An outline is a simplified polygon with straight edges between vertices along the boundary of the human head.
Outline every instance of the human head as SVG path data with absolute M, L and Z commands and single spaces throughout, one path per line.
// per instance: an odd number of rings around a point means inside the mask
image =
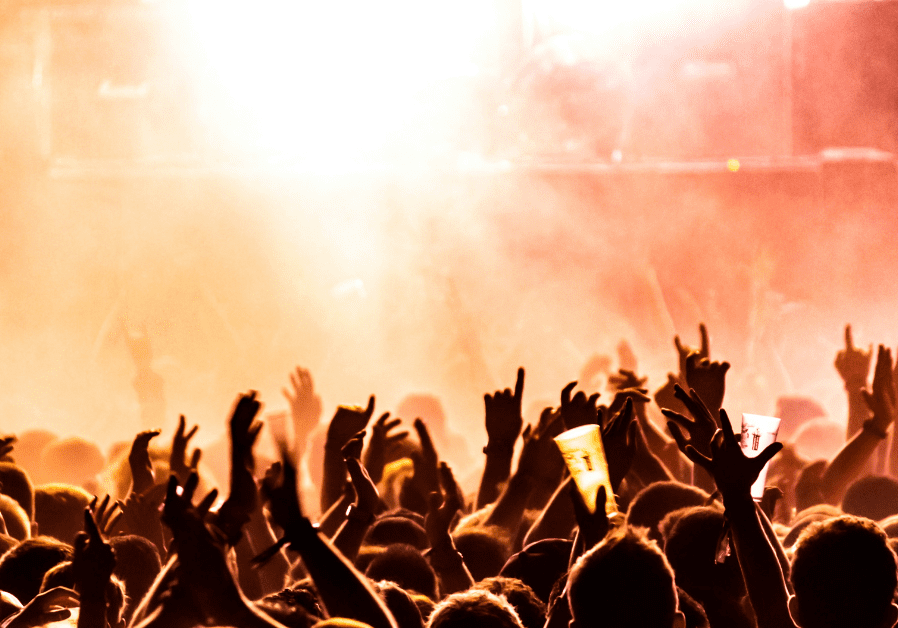
M 568 596 L 572 619 L 570 628 L 586 628 L 599 625 L 609 628 L 680 628 L 685 625 L 685 617 L 678 609 L 678 602 L 673 570 L 655 542 L 648 539 L 644 531 L 624 526 L 612 532 L 600 543 L 578 559 L 570 574 Z
M 145 538 L 137 535 L 113 536 L 108 540 L 116 556 L 116 563 L 113 574 L 123 582 L 129 603 L 126 607 L 126 618 L 129 622 L 133 612 L 149 590 L 162 568 L 160 556 L 155 545 Z
M 470 589 L 465 591 L 451 595 L 437 605 L 428 619 L 427 628 L 524 628 L 514 609 L 508 601 L 487 591 Z
M 735 601 L 745 594 L 744 581 L 739 565 L 734 554 L 719 564 L 715 560 L 718 542 L 725 527 L 724 512 L 718 508 L 702 506 L 683 509 L 670 514 L 668 518 L 677 518 L 666 532 L 664 553 L 674 571 L 677 584 L 700 602 L 710 599 Z M 667 528 L 667 518 L 661 525 Z
M 365 575 L 374 581 L 387 580 L 396 583 L 405 589 L 417 592 L 426 595 L 434 600 L 438 599 L 437 580 L 436 575 L 430 565 L 419 550 L 409 545 L 395 544 L 387 547 L 384 551 L 373 558 L 366 569 Z
M 2 514 L 9 535 L 20 541 L 27 539 L 31 536 L 31 524 L 26 512 L 15 499 L 5 494 L 0 494 L 0 514 Z
M 891 628 L 898 619 L 898 608 L 893 601 L 898 579 L 896 572 L 896 556 L 889 546 L 886 534 L 871 520 L 848 515 L 811 524 L 803 531 L 795 546 L 791 575 L 794 595 L 790 600 L 790 610 L 795 621 L 803 628 L 833 628 L 852 625 L 857 628 Z
M 661 538 L 659 525 L 666 515 L 675 510 L 692 506 L 700 506 L 708 502 L 710 496 L 704 491 L 696 487 L 673 481 L 652 483 L 637 494 L 632 501 L 627 512 L 627 524 L 632 527 L 641 527 L 648 528 L 648 537 L 660 542 Z
M 3 494 L 7 495 L 16 500 L 26 513 L 30 522 L 33 518 L 34 514 L 34 488 L 28 474 L 23 468 L 16 464 L 8 462 L 0 462 L 0 486 Z
M 71 560 L 73 555 L 72 547 L 53 538 L 43 536 L 39 536 L 24 541 L 10 550 L 0 558 L 0 590 L 8 591 L 25 605 L 39 593 L 44 575 L 53 567 L 59 563 Z
M 510 556 L 510 545 L 505 535 L 501 529 L 495 526 L 473 526 L 464 528 L 460 525 L 452 534 L 457 550 L 461 553 L 470 572 L 475 581 L 498 575 Z
M 524 628 L 542 628 L 546 620 L 546 606 L 539 598 L 531 588 L 518 579 L 500 576 L 487 578 L 475 584 L 473 590 L 485 590 L 505 598 L 514 608 Z
M 84 523 L 84 510 L 90 503 L 92 496 L 83 489 L 79 487 L 67 484 L 48 484 L 39 486 L 35 490 L 35 520 L 38 525 L 38 532 L 43 535 L 51 536 L 63 542 L 72 544 L 78 532 L 82 530 Z

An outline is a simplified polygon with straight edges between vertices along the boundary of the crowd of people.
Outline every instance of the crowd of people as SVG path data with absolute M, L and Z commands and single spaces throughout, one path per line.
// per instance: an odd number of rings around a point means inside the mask
M 285 392 L 290 405 L 290 429 L 270 429 L 279 455 L 263 464 L 257 441 L 263 426 L 256 392 L 239 395 L 229 418 L 225 477 L 217 477 L 190 442 L 196 432 L 182 416 L 171 443 L 159 444 L 159 430 L 144 431 L 104 455 L 93 443 L 36 429 L 0 439 L 0 628 L 76 625 L 81 628 L 226 626 L 236 628 L 336 626 L 383 628 L 701 628 L 890 628 L 898 622 L 896 554 L 898 527 L 898 370 L 887 347 L 866 351 L 853 345 L 850 327 L 835 363 L 848 395 L 849 417 L 838 449 L 822 460 L 805 457 L 800 442 L 821 433 L 806 400 L 784 402 L 780 441 L 747 458 L 724 406 L 728 362 L 712 360 L 705 326 L 700 346 L 695 349 L 675 340 L 679 368 L 653 395 L 633 368 L 620 368 L 601 393 L 572 381 L 560 391 L 558 403 L 525 428 L 522 413 L 526 371 L 520 368 L 513 386 L 484 396 L 486 441 L 476 457 L 442 417 L 437 397 L 420 395 L 375 418 L 375 396 L 365 407 L 341 406 L 326 420 L 309 371 L 297 367 Z M 592 509 L 572 478 L 553 438 L 585 425 L 599 425 L 615 507 L 609 510 L 605 486 L 598 489 Z M 766 464 L 769 470 L 763 498 L 755 501 L 750 489 Z

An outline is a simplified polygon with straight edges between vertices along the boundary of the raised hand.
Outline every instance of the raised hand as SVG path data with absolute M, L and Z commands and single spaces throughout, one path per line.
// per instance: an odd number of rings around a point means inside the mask
M 180 415 L 179 420 L 179 424 L 172 442 L 169 464 L 170 470 L 181 482 L 185 481 L 188 476 L 197 469 L 202 452 L 199 448 L 195 448 L 188 463 L 186 456 L 187 449 L 190 441 L 196 433 L 199 427 L 198 425 L 193 426 L 188 433 L 186 430 L 186 420 L 184 415 Z
M 160 515 L 160 511 L 166 492 L 166 484 L 157 484 L 142 493 L 131 492 L 124 501 L 117 502 L 122 516 L 120 522 L 125 533 L 141 535 L 155 544 L 161 556 L 166 556 L 166 550 Z
M 507 388 L 503 391 L 497 391 L 492 395 L 484 394 L 485 410 L 485 424 L 488 437 L 487 451 L 510 455 L 512 455 L 515 443 L 521 432 L 523 421 L 521 407 L 525 372 L 523 368 L 518 368 L 514 392 Z
M 420 453 L 416 452 L 412 454 L 414 466 L 414 476 L 407 483 L 409 488 L 415 490 L 422 501 L 422 505 L 426 508 L 426 498 L 431 493 L 439 490 L 438 464 L 439 459 L 425 422 L 417 417 L 414 422 L 414 427 L 417 433 L 421 447 Z
M 425 528 L 431 548 L 427 557 L 439 576 L 441 593 L 447 595 L 468 589 L 473 585 L 474 581 L 461 555 L 457 550 L 451 535 L 452 523 L 463 505 L 461 492 L 448 465 L 442 461 L 439 468 L 439 474 L 441 491 L 435 491 L 429 495 L 427 512 L 425 520 Z
M 327 434 L 327 447 L 332 448 L 337 451 L 345 445 L 347 441 L 359 432 L 365 429 L 373 414 L 375 402 L 375 396 L 371 395 L 366 409 L 358 406 L 339 406 L 328 427 Z
M 160 434 L 160 430 L 152 430 L 139 432 L 133 440 L 128 459 L 132 480 L 132 491 L 136 493 L 142 493 L 154 485 L 155 477 L 148 450 L 150 440 L 154 438 Z
M 835 361 L 835 366 L 847 389 L 860 389 L 865 387 L 870 368 L 872 353 L 872 344 L 866 352 L 854 346 L 851 325 L 846 325 L 845 332 L 845 349 L 837 353 Z
M 60 622 L 67 619 L 72 615 L 68 608 L 75 608 L 79 606 L 79 596 L 75 591 L 62 587 L 55 587 L 39 594 L 12 615 L 4 619 L 2 624 L 3 628 L 37 628 L 55 622 Z
M 599 411 L 597 402 L 601 394 L 595 393 L 588 397 L 582 391 L 578 391 L 572 399 L 571 394 L 578 382 L 571 382 L 561 391 L 561 405 L 560 410 L 565 429 L 569 430 L 583 425 L 598 424 L 599 420 Z
M 701 357 L 699 353 L 692 353 L 687 357 L 685 369 L 686 383 L 689 388 L 695 390 L 707 407 L 713 411 L 717 411 L 722 407 L 725 390 L 725 376 L 730 367 L 729 362 L 713 362 L 706 358 Z
M 365 517 L 369 517 L 372 521 L 380 507 L 380 498 L 376 487 L 366 470 L 357 457 L 346 457 L 345 461 L 356 497 L 352 507 L 356 512 Z
M 701 339 L 699 348 L 697 349 L 687 346 L 681 342 L 679 335 L 675 336 L 674 341 L 678 355 L 679 363 L 679 378 L 682 383 L 686 383 L 687 364 L 686 364 L 688 357 L 694 353 L 698 354 L 699 359 L 709 358 L 709 339 L 707 329 L 704 323 L 700 323 L 699 330 Z
M 662 409 L 663 414 L 669 419 L 667 425 L 679 448 L 684 453 L 689 445 L 703 455 L 710 456 L 711 450 L 711 441 L 714 435 L 724 421 L 722 417 L 717 417 L 708 409 L 694 390 L 687 393 L 678 384 L 675 388 L 676 398 L 683 404 L 694 418 L 694 421 L 669 409 Z
M 635 414 L 632 398 L 627 398 L 623 406 L 618 413 L 613 416 L 602 430 L 602 440 L 609 471 L 609 480 L 615 491 L 630 470 L 636 453 L 637 443 Z M 605 502 L 596 502 L 600 504 Z
M 272 521 L 285 532 L 285 540 L 289 541 L 290 531 L 296 530 L 307 523 L 307 519 L 303 515 L 299 499 L 296 468 L 287 449 L 281 446 L 281 460 L 273 464 L 268 470 L 262 483 L 263 494 L 268 504 L 268 508 Z
M 282 389 L 283 394 L 289 403 L 294 429 L 295 441 L 298 448 L 304 449 L 311 432 L 319 422 L 322 411 L 321 397 L 315 394 L 313 381 L 309 370 L 297 366 L 294 373 L 290 373 L 290 378 L 292 390 L 286 388 Z
M 703 455 L 692 444 L 687 444 L 684 452 L 689 459 L 709 472 L 713 478 L 726 503 L 728 499 L 749 496 L 752 484 L 756 481 L 765 464 L 782 449 L 783 443 L 774 442 L 763 450 L 758 456 L 750 458 L 745 455 L 741 448 L 725 410 L 721 409 L 720 413 L 721 427 L 715 434 L 709 447 L 710 456 Z
M 119 502 L 110 502 L 110 497 L 107 493 L 102 502 L 98 502 L 98 497 L 95 495 L 90 504 L 90 509 L 93 514 L 97 526 L 104 537 L 112 536 L 120 519 L 124 515 L 121 511 Z
M 361 457 L 366 432 L 363 430 L 352 437 L 341 449 L 341 453 L 344 458 L 351 458 L 360 459 Z
M 598 544 L 607 534 L 610 528 L 610 522 L 604 506 L 607 500 L 606 488 L 603 484 L 597 487 L 595 512 L 590 512 L 580 492 L 575 483 L 571 482 L 568 488 L 570 497 L 572 501 L 579 532 L 578 538 L 584 546 L 578 550 L 581 554 Z
M 873 416 L 868 425 L 874 432 L 884 437 L 888 428 L 895 420 L 898 409 L 898 394 L 893 377 L 893 371 L 891 350 L 879 344 L 871 391 L 863 390 L 864 398 Z
M 251 513 L 257 506 L 258 492 L 254 476 L 255 464 L 253 448 L 263 424 L 255 419 L 262 405 L 256 398 L 256 391 L 251 391 L 247 394 L 239 396 L 229 421 L 229 429 L 231 444 L 230 479 L 230 492 L 218 515 L 218 525 L 228 536 L 229 542 L 235 543 L 239 540 L 242 527 L 249 521 Z
M 608 379 L 609 386 L 614 390 L 635 389 L 645 390 L 644 387 L 649 377 L 644 377 L 640 378 L 634 371 L 622 368 L 615 374 L 610 375 Z
M 116 562 L 114 552 L 111 546 L 104 540 L 95 520 L 90 508 L 86 508 L 84 512 L 84 532 L 79 532 L 75 539 L 72 570 L 76 589 L 82 597 L 82 611 L 84 611 L 84 598 L 89 596 L 94 597 L 99 595 L 102 602 L 102 610 L 105 614 L 105 590 L 114 569 Z
M 425 523 L 428 538 L 432 547 L 451 545 L 452 541 L 450 534 L 452 523 L 457 513 L 462 509 L 463 503 L 460 490 L 450 468 L 445 462 L 441 462 L 439 466 L 440 491 L 433 491 L 429 498 L 429 505 Z
M 524 444 L 518 462 L 517 473 L 526 475 L 551 486 L 552 491 L 556 488 L 564 469 L 564 460 L 553 439 L 565 429 L 560 412 L 556 412 L 551 408 L 545 408 L 541 413 L 538 425 L 534 428 L 529 424 L 525 429 L 523 435 Z
M 390 420 L 390 413 L 381 414 L 379 419 L 373 424 L 371 436 L 364 454 L 364 465 L 373 481 L 377 484 L 382 480 L 384 468 L 388 460 L 393 460 L 402 443 L 410 433 L 406 430 L 396 432 L 392 431 L 401 425 L 401 419 L 397 418 Z

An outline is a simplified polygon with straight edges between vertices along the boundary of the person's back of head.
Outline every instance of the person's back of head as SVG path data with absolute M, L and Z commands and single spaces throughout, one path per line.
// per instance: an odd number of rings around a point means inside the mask
M 896 556 L 889 546 L 886 534 L 871 520 L 848 515 L 812 524 L 804 530 L 795 546 L 791 574 L 794 596 L 789 602 L 794 620 L 803 628 L 891 628 L 898 619 L 898 608 L 893 601 L 898 580 Z
M 373 583 L 374 588 L 384 601 L 388 609 L 396 620 L 398 628 L 424 628 L 424 623 L 422 615 L 411 594 L 392 581 L 380 581 Z
M 386 548 L 374 557 L 366 568 L 365 575 L 375 581 L 387 580 L 395 583 L 405 589 L 421 593 L 435 600 L 439 598 L 436 575 L 431 566 L 418 549 L 408 545 L 394 544 Z
M 90 503 L 92 496 L 83 489 L 72 485 L 59 483 L 38 486 L 35 490 L 35 520 L 38 525 L 38 532 L 42 535 L 51 536 L 63 542 L 72 544 L 78 532 L 82 530 L 84 523 L 84 510 Z
M 586 628 L 598 626 L 610 628 L 671 628 L 684 626 L 685 620 L 679 609 L 673 570 L 655 542 L 648 539 L 643 531 L 625 526 L 611 532 L 604 540 L 578 559 L 570 574 L 568 588 L 568 600 L 572 616 L 571 628 Z
M 11 497 L 16 500 L 26 513 L 30 522 L 33 518 L 34 514 L 34 487 L 28 474 L 25 469 L 16 464 L 8 462 L 0 462 L 0 492 Z
M 31 534 L 31 522 L 27 514 L 18 502 L 8 495 L 0 494 L 0 513 L 3 517 L 9 535 L 20 541 L 30 538 Z
M 632 527 L 642 527 L 647 528 L 649 537 L 659 542 L 661 538 L 659 527 L 660 523 L 668 513 L 685 507 L 705 505 L 710 497 L 706 492 L 696 487 L 673 481 L 652 483 L 640 491 L 632 500 L 627 511 L 627 524 Z
M 569 560 L 573 542 L 566 539 L 543 539 L 530 544 L 511 557 L 502 568 L 500 575 L 506 577 L 519 579 L 531 588 L 544 604 L 549 602 L 551 592 L 557 580 L 567 573 Z
M 464 527 L 460 525 L 452 534 L 457 550 L 461 553 L 470 572 L 475 581 L 499 575 L 501 571 L 511 554 L 510 544 L 504 531 L 494 526 L 478 526 Z
M 723 511 L 713 507 L 694 507 L 671 513 L 679 515 L 666 534 L 664 552 L 674 571 L 677 584 L 701 602 L 710 595 L 714 597 L 740 598 L 745 594 L 744 583 L 739 565 L 733 554 L 720 564 L 715 560 L 720 537 L 724 530 L 726 521 Z
M 485 590 L 505 598 L 514 608 L 524 628 L 542 628 L 546 620 L 546 606 L 539 598 L 532 589 L 519 579 L 499 576 L 487 578 L 475 584 L 473 590 Z
M 451 595 L 437 605 L 428 619 L 427 628 L 524 628 L 511 604 L 505 599 L 487 591 L 469 589 L 469 590 Z
M 72 560 L 73 550 L 71 546 L 46 536 L 38 536 L 22 542 L 0 557 L 0 589 L 11 593 L 25 605 L 39 592 L 45 574 L 56 565 L 62 562 Z
M 426 531 L 422 525 L 405 516 L 387 516 L 377 518 L 369 528 L 364 539 L 364 543 L 369 545 L 386 546 L 394 544 L 404 544 L 411 545 L 422 551 L 429 547 Z
M 847 489 L 842 502 L 842 509 L 845 513 L 878 521 L 898 513 L 898 481 L 890 477 L 884 476 L 866 476 L 856 481 Z
M 116 562 L 113 574 L 123 582 L 128 602 L 126 609 L 126 619 L 130 621 L 130 616 L 150 589 L 155 579 L 161 571 L 161 560 L 156 546 L 151 542 L 143 537 L 136 535 L 125 535 L 110 538 L 109 542 L 116 556 Z

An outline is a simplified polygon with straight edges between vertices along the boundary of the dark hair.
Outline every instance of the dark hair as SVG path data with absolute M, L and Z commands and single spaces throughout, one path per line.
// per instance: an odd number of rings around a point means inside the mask
M 0 494 L 0 511 L 6 524 L 8 534 L 20 541 L 27 539 L 31 536 L 31 525 L 29 517 L 25 511 L 17 501 L 8 495 Z
M 406 591 L 394 582 L 386 581 L 372 583 L 375 589 L 384 601 L 388 609 L 396 620 L 399 628 L 424 628 L 424 621 L 421 612 L 410 593 Z
M 487 591 L 470 589 L 469 590 L 451 595 L 437 605 L 434 609 L 427 623 L 427 628 L 523 628 L 513 607 L 505 599 Z
M 159 552 L 154 544 L 142 536 L 134 535 L 124 535 L 110 538 L 109 543 L 113 549 L 116 557 L 116 564 L 113 572 L 124 584 L 127 597 L 130 602 L 126 608 L 125 618 L 129 623 L 133 612 L 148 592 L 162 568 Z
M 405 516 L 387 516 L 376 519 L 368 530 L 364 538 L 364 543 L 369 545 L 386 546 L 393 544 L 407 544 L 422 550 L 428 549 L 429 544 L 426 532 L 422 525 Z
M 546 605 L 540 600 L 532 589 L 519 579 L 498 576 L 487 578 L 475 584 L 473 589 L 485 590 L 500 596 L 504 596 L 514 608 L 524 628 L 542 628 L 546 620 Z
M 739 565 L 733 552 L 721 565 L 715 561 L 719 541 L 725 525 L 724 512 L 714 507 L 694 507 L 671 513 L 679 516 L 669 530 L 665 541 L 664 552 L 676 575 L 677 584 L 701 602 L 711 589 L 716 597 L 736 598 L 745 594 L 744 582 Z
M 847 515 L 837 518 L 812 524 L 806 528 L 796 543 L 792 565 L 791 579 L 799 608 L 800 620 L 804 626 L 821 628 L 851 625 L 861 627 L 874 626 L 882 622 L 890 608 L 898 581 L 896 573 L 896 557 L 889 545 L 887 536 L 872 520 Z
M 38 524 L 38 530 L 40 534 L 50 536 L 66 543 L 72 544 L 78 532 L 82 530 L 84 523 L 84 510 L 90 503 L 92 496 L 83 489 L 69 484 L 56 483 L 38 486 L 35 491 L 35 520 Z
M 16 500 L 26 513 L 30 522 L 34 516 L 34 487 L 27 472 L 23 468 L 16 464 L 8 462 L 0 462 L 0 486 L 2 486 L 2 493 L 11 497 Z
M 388 580 L 396 583 L 403 588 L 423 594 L 435 600 L 439 599 L 437 587 L 437 578 L 435 572 L 419 550 L 409 545 L 396 544 L 388 547 L 381 553 L 375 556 L 365 571 L 365 575 L 374 581 Z
M 696 487 L 673 481 L 652 483 L 637 494 L 631 502 L 627 514 L 627 525 L 634 527 L 643 527 L 648 529 L 648 537 L 660 542 L 661 538 L 659 525 L 666 515 L 672 511 L 691 506 L 701 506 L 707 503 L 710 497 L 706 492 Z
M 502 568 L 500 575 L 519 579 L 530 587 L 544 603 L 548 603 L 553 586 L 560 577 L 566 574 L 571 553 L 572 541 L 565 539 L 543 539 L 530 544 L 510 558 Z
M 617 628 L 671 628 L 678 609 L 678 603 L 673 570 L 655 542 L 648 539 L 643 530 L 624 526 L 610 533 L 604 540 L 578 559 L 570 574 L 568 596 L 572 617 L 577 624 L 582 627 L 599 625 Z
M 457 530 L 452 534 L 457 550 L 461 553 L 470 572 L 475 581 L 498 575 L 501 571 L 511 554 L 509 545 L 503 537 L 502 531 L 492 526 L 475 526 Z
M 58 563 L 71 560 L 73 556 L 72 547 L 53 538 L 43 536 L 39 536 L 24 541 L 10 550 L 0 558 L 0 590 L 6 591 L 16 596 L 25 605 L 38 594 L 45 574 Z

